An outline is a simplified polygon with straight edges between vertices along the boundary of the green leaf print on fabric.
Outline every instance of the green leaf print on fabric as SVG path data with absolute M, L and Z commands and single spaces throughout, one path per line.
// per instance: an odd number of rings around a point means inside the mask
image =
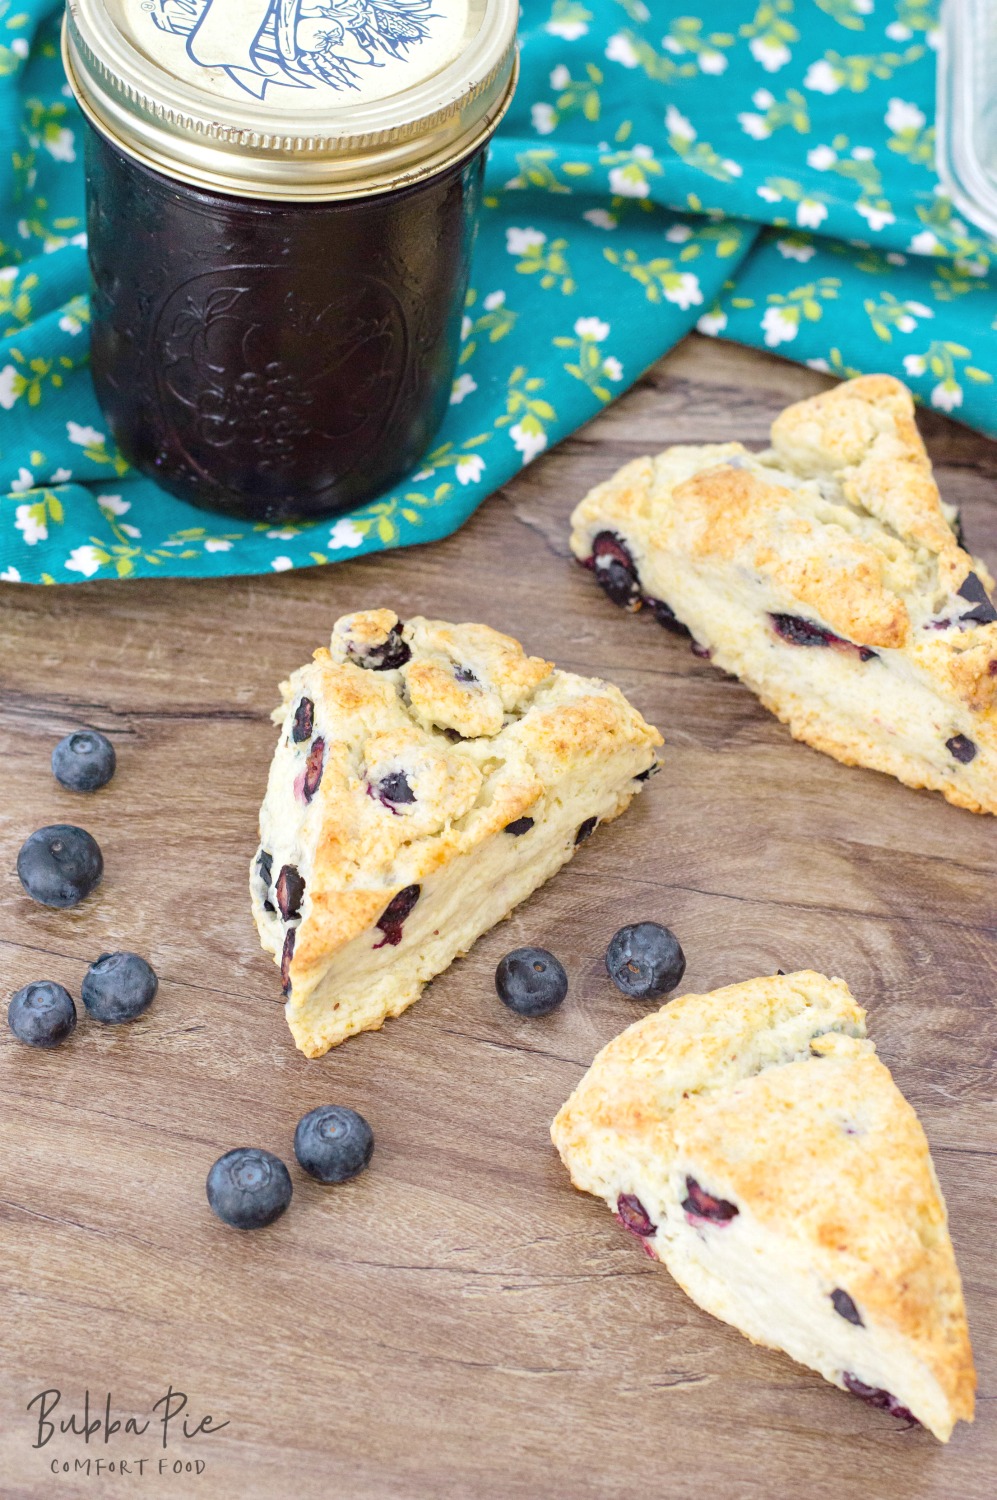
M 997 244 L 967 221 L 941 190 L 933 166 L 938 0 L 637 0 L 521 0 L 521 85 L 489 152 L 484 201 L 448 414 L 419 467 L 393 490 L 346 516 L 278 528 L 214 517 L 175 499 L 127 468 L 95 399 L 87 365 L 88 305 L 82 160 L 85 126 L 66 88 L 58 47 L 62 5 L 55 0 L 0 0 L 0 111 L 7 127 L 0 161 L 0 582 L 53 585 L 105 579 L 278 573 L 446 536 L 508 479 L 600 410 L 691 329 L 768 349 L 842 378 L 882 369 L 908 381 L 920 401 L 997 435 Z

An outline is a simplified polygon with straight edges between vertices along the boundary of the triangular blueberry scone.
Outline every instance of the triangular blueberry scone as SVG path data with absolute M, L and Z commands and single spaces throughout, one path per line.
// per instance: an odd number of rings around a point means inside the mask
M 975 1379 L 962 1294 L 943 1203 L 924 1133 L 865 1034 L 864 1014 L 842 981 L 807 971 L 754 980 L 706 994 L 687 994 L 631 1026 L 604 1048 L 553 1123 L 551 1135 L 576 1187 L 602 1198 L 697 1304 L 760 1344 L 779 1349 L 875 1406 L 916 1419 L 946 1442 L 956 1421 L 973 1419 Z
M 656 458 L 638 458 L 588 495 L 574 511 L 571 548 L 615 602 L 633 610 L 647 604 L 665 627 L 690 635 L 717 666 L 740 677 L 798 738 L 846 763 L 886 771 L 911 786 L 938 789 L 951 802 L 978 812 L 997 813 L 997 613 L 989 593 L 994 585 L 984 565 L 961 548 L 956 512 L 942 503 L 913 416 L 912 397 L 900 381 L 869 375 L 787 408 L 772 425 L 772 449 L 756 456 L 737 444 L 670 448 Z
M 281 965 L 288 1023 L 299 1049 L 314 1058 L 358 1031 L 378 1028 L 417 999 L 424 985 L 564 864 L 598 824 L 620 815 L 651 772 L 661 737 L 610 683 L 557 670 L 489 627 L 412 618 L 403 626 L 388 609 L 345 616 L 336 623 L 331 643 L 282 685 L 283 705 L 273 716 L 282 728 L 260 817 L 260 845 L 251 870 L 252 907 L 263 945 Z

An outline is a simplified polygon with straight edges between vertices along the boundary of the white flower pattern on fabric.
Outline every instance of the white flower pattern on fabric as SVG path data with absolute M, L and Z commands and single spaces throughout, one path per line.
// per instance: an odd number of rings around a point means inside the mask
M 21 532 L 24 542 L 30 546 L 34 546 L 40 541 L 48 540 L 48 530 L 43 514 L 38 514 L 40 509 L 37 505 L 25 503 L 17 506 L 15 512 L 15 528 Z
M 633 163 L 613 168 L 609 173 L 610 188 L 615 195 L 622 197 L 643 198 L 649 195 L 650 189 L 648 181 Z
M 610 334 L 610 325 L 596 317 L 583 317 L 576 320 L 574 327 L 574 331 L 577 337 L 591 339 L 597 342 L 603 341 Z
M 105 435 L 93 427 L 81 425 L 69 420 L 66 425 L 67 435 L 70 442 L 84 448 L 102 446 L 105 441 Z
M 96 547 L 90 543 L 74 547 L 64 565 L 67 570 L 79 573 L 88 578 L 93 576 L 99 569 L 102 563 L 102 558 Z
M 674 104 L 669 104 L 666 111 L 665 124 L 669 136 L 677 137 L 680 141 L 691 142 L 695 141 L 697 137 L 696 131 L 690 122 L 677 108 Z
M 521 423 L 516 423 L 509 428 L 509 433 L 515 447 L 524 457 L 522 461 L 524 466 L 534 460 L 547 446 L 547 437 L 545 432 L 532 430 Z
M 912 237 L 909 248 L 913 252 L 920 255 L 937 255 L 941 253 L 944 247 L 934 232 L 930 230 L 922 230 Z
M 791 53 L 788 47 L 776 39 L 763 36 L 752 38 L 749 44 L 751 53 L 766 71 L 771 72 L 777 71 L 786 65 L 791 59 Z
M 816 246 L 801 240 L 781 239 L 776 241 L 776 249 L 784 258 L 804 264 L 816 254 Z
M 43 136 L 42 143 L 45 148 L 56 161 L 71 163 L 76 160 L 75 141 L 73 131 L 67 128 L 61 128 L 50 136 Z
M 548 34 L 557 36 L 564 40 L 571 41 L 577 40 L 587 34 L 588 30 L 587 25 L 580 21 L 562 20 L 552 19 L 546 23 L 545 29 Z
M 926 115 L 916 104 L 907 102 L 894 96 L 889 102 L 884 122 L 894 135 L 906 130 L 921 130 L 926 123 Z
M 797 310 L 779 306 L 769 306 L 762 317 L 765 344 L 772 348 L 796 338 L 799 326 Z
M 462 455 L 455 464 L 455 472 L 458 482 L 462 485 L 478 482 L 485 470 L 485 463 L 482 457 L 476 454 Z
M 465 372 L 458 376 L 453 385 L 450 400 L 450 405 L 458 405 L 469 395 L 478 389 L 477 384 L 471 375 Z
M 751 112 L 742 112 L 737 117 L 743 131 L 753 139 L 758 140 L 766 140 L 772 133 L 771 127 L 762 115 Z
M 274 572 L 281 572 L 291 570 L 295 567 L 292 559 L 284 554 L 271 560 L 271 567 Z
M 873 231 L 880 231 L 896 221 L 894 214 L 888 210 L 877 208 L 859 201 L 856 205 L 856 211 L 864 217 Z
M 354 549 L 360 546 L 364 540 L 364 533 L 347 517 L 337 520 L 331 529 L 328 544 L 328 550 Z
M 804 87 L 812 91 L 830 95 L 838 92 L 840 88 L 840 82 L 836 73 L 829 62 L 824 58 L 811 64 L 804 79 Z
M 826 205 L 818 200 L 804 197 L 797 205 L 796 214 L 797 223 L 802 227 L 817 228 L 827 218 L 828 210 Z
M 11 410 L 20 396 L 22 387 L 21 378 L 14 365 L 8 364 L 0 372 L 0 407 L 6 410 Z
M 932 405 L 949 413 L 963 405 L 963 390 L 960 384 L 953 379 L 949 378 L 938 383 L 931 391 L 930 396 Z
M 617 62 L 629 69 L 639 67 L 639 58 L 630 40 L 620 32 L 610 37 L 606 45 L 605 56 L 610 61 Z
M 545 233 L 531 227 L 525 228 L 508 227 L 506 231 L 506 249 L 509 254 L 520 256 L 533 249 L 541 247 L 546 243 L 547 237 Z
M 827 145 L 818 145 L 810 150 L 807 155 L 807 162 L 810 167 L 819 171 L 827 171 L 835 165 L 838 159 L 837 152 Z
M 708 336 L 716 336 L 726 328 L 728 320 L 726 312 L 716 311 L 703 314 L 697 321 L 696 326 L 699 332 Z
M 17 170 L 19 204 L 0 231 L 9 264 L 0 265 L 0 454 L 8 503 L 0 512 L 0 576 L 29 584 L 86 578 L 283 571 L 421 539 L 434 506 L 434 533 L 445 534 L 486 494 L 606 402 L 690 326 L 802 359 L 839 378 L 881 368 L 908 378 L 924 402 L 978 426 L 993 426 L 997 339 L 997 246 L 962 218 L 938 183 L 934 165 L 933 23 L 938 0 L 719 1 L 690 11 L 639 0 L 529 0 L 523 5 L 521 85 L 510 121 L 493 143 L 461 344 L 439 447 L 389 492 L 345 518 L 272 530 L 236 522 L 215 537 L 149 481 L 128 471 L 95 405 L 85 361 L 84 230 L 78 207 L 82 144 L 56 46 L 55 7 L 50 0 L 30 26 L 13 14 L 0 24 L 9 62 L 9 98 L 24 107 L 27 150 Z M 208 0 L 169 0 L 156 8 L 192 14 Z M 389 8 L 432 10 L 432 0 L 383 0 Z M 334 0 L 352 12 L 368 0 Z M 938 335 L 919 344 L 919 327 Z
M 123 499 L 119 494 L 97 495 L 97 502 L 101 509 L 111 515 L 118 517 L 128 513 L 131 508 L 131 502 Z
M 702 304 L 703 296 L 699 281 L 695 274 L 688 272 L 682 272 L 674 281 L 666 282 L 664 290 L 665 298 L 686 311 L 692 306 Z

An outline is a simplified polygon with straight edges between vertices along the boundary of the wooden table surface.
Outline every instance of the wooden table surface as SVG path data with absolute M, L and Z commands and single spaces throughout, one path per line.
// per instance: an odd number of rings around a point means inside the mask
M 673 441 L 764 440 L 773 413 L 827 381 L 778 360 L 691 338 L 591 426 L 534 465 L 445 543 L 296 574 L 193 584 L 164 581 L 0 592 L 0 977 L 3 996 L 35 978 L 55 978 L 77 995 L 85 966 L 105 949 L 143 952 L 162 976 L 158 1002 L 137 1025 L 104 1029 L 85 1020 L 61 1051 L 37 1053 L 0 1037 L 3 1164 L 0 1192 L 0 1494 L 4 1498 L 137 1494 L 240 1500 L 576 1500 L 649 1497 L 991 1500 L 997 1469 L 997 1110 L 997 908 L 995 823 L 798 746 L 741 685 L 718 674 L 648 618 L 617 612 L 568 557 L 566 518 L 582 492 L 631 457 Z M 707 989 L 780 968 L 811 967 L 845 977 L 869 1011 L 870 1033 L 926 1128 L 950 1211 L 980 1375 L 979 1419 L 944 1448 L 701 1313 L 593 1200 L 573 1192 L 548 1140 L 549 1121 L 600 1047 L 641 1012 L 607 982 L 601 956 L 616 927 L 646 917 L 672 925 L 688 954 L 687 988 Z M 599 832 L 567 869 L 434 983 L 409 1014 L 310 1063 L 295 1051 L 247 908 L 246 873 L 275 733 L 268 719 L 279 679 L 325 641 L 339 613 L 372 605 L 493 624 L 566 668 L 611 677 L 666 734 L 666 768 L 624 818 Z M 81 821 L 102 843 L 107 873 L 98 894 L 71 913 L 33 906 L 16 882 L 15 852 L 30 830 L 53 821 Z M 204 1175 L 219 1153 L 242 1143 L 267 1147 L 292 1163 L 294 1203 L 271 1230 L 244 1236 L 216 1222 L 204 1203 Z M 962 505 L 969 544 L 997 564 L 997 446 L 930 412 L 921 419 L 946 497 Z M 372 1169 L 349 1185 L 323 1191 L 292 1162 L 296 1120 L 324 1101 L 360 1108 L 377 1133 Z M 493 995 L 493 967 L 511 946 L 548 945 L 567 961 L 572 989 L 561 1013 L 532 1023 L 508 1014 Z M 55 739 L 84 722 L 114 737 L 120 768 L 110 787 L 88 800 L 59 789 L 47 766 Z M 55 1419 L 110 1401 L 120 1432 L 38 1440 L 38 1392 L 62 1392 Z M 189 1400 L 178 1419 L 136 1434 L 170 1386 Z

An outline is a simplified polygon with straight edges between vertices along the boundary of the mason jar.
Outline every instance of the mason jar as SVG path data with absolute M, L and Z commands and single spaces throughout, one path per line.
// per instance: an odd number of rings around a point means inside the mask
M 508 106 L 516 80 L 516 0 L 68 0 L 62 43 L 69 82 L 86 118 L 87 229 L 92 288 L 91 353 L 95 391 L 120 451 L 133 466 L 185 501 L 231 515 L 271 522 L 341 514 L 381 493 L 417 465 L 448 409 L 488 141 Z

